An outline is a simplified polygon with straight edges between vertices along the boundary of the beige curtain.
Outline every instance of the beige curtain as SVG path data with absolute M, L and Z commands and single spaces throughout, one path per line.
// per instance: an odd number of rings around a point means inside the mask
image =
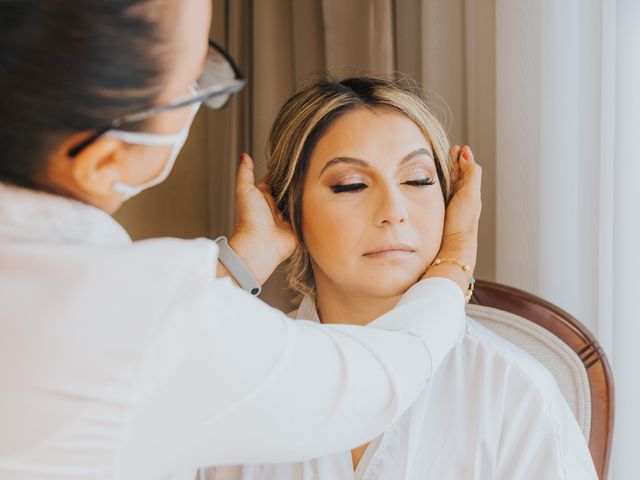
M 428 98 L 449 130 L 452 143 L 471 143 L 484 169 L 484 205 L 477 276 L 493 280 L 495 269 L 493 156 L 495 151 L 494 0 L 214 0 L 212 37 L 228 49 L 248 79 L 248 86 L 224 112 L 201 112 L 174 172 L 164 185 L 130 202 L 118 216 L 136 239 L 164 234 L 186 237 L 230 234 L 233 229 L 235 168 L 241 151 L 250 152 L 256 162 L 258 177 L 266 173 L 264 147 L 270 126 L 279 108 L 301 83 L 313 76 L 328 73 L 337 78 L 366 73 L 394 76 L 408 74 L 422 86 Z M 290 307 L 280 271 L 264 287 L 263 299 L 284 310 Z

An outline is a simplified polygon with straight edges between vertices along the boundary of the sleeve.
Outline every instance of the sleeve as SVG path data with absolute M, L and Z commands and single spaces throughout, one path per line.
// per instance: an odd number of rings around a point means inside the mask
M 411 405 L 446 354 L 463 335 L 465 318 L 463 294 L 454 282 L 444 279 L 424 279 L 409 290 L 395 309 L 365 327 L 345 325 L 324 325 L 302 320 L 293 320 L 232 285 L 229 279 L 213 281 L 206 289 L 188 283 L 171 309 L 140 374 L 140 386 L 133 401 L 121 466 L 137 478 L 157 477 L 190 467 L 235 464 L 292 462 L 342 451 L 364 443 L 382 432 Z
M 511 384 L 511 392 L 507 394 L 504 419 L 496 462 L 496 480 L 540 480 L 599 480 L 585 439 L 573 414 L 553 379 L 546 379 L 535 382 L 527 378 L 519 378 Z

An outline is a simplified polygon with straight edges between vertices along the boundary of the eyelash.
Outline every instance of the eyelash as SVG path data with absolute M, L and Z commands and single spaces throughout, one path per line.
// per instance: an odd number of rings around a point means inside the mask
M 330 187 L 334 193 L 353 192 L 359 191 L 367 187 L 364 183 L 352 183 L 354 184 L 338 185 L 334 185 Z
M 367 188 L 367 185 L 363 183 L 352 183 L 354 184 L 338 185 L 334 185 L 329 188 L 335 193 L 356 192 Z M 419 187 L 433 185 L 437 182 L 435 180 L 428 178 L 408 181 L 403 183 L 404 184 L 416 187 Z

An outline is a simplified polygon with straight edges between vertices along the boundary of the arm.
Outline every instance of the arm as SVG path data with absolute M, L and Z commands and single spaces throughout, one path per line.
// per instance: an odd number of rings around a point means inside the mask
M 231 285 L 228 279 L 207 284 L 205 279 L 199 278 L 185 283 L 140 376 L 145 379 L 136 396 L 124 460 L 124 469 L 140 478 L 160 476 L 183 468 L 221 464 L 291 462 L 345 450 L 371 439 L 383 431 L 413 402 L 446 352 L 462 335 L 464 321 L 464 301 L 460 291 L 450 280 L 438 279 L 421 282 L 411 289 L 395 310 L 378 319 L 375 328 L 344 325 L 324 325 L 291 319 Z

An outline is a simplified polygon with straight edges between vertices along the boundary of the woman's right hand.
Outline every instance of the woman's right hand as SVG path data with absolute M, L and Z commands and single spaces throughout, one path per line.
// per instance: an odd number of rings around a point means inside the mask
M 475 267 L 477 254 L 478 232 L 478 227 L 481 210 L 481 179 L 482 169 L 475 161 L 471 149 L 467 146 L 461 147 L 455 145 L 450 148 L 449 153 L 452 166 L 452 196 L 446 210 L 442 243 L 437 258 L 454 258 L 470 266 L 472 273 Z M 462 289 L 466 292 L 467 284 L 466 277 L 460 267 L 449 264 L 429 267 L 423 277 L 443 276 L 448 277 L 465 287 Z

